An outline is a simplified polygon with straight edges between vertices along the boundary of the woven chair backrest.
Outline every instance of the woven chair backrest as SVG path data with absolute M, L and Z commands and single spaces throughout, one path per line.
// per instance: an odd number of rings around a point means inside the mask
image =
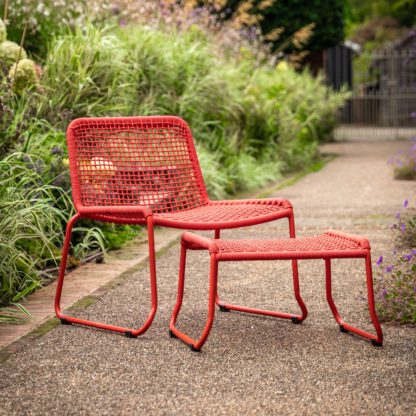
M 72 189 L 75 206 L 127 206 L 138 205 L 152 208 L 156 213 L 173 212 L 198 207 L 207 203 L 208 198 L 191 133 L 189 126 L 181 118 L 166 116 L 149 116 L 147 117 L 81 118 L 73 121 L 68 127 L 67 136 Z

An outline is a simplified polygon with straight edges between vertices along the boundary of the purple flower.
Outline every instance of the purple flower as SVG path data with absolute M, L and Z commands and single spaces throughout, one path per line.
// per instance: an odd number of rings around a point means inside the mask
M 412 249 L 412 250 L 411 254 L 414 255 L 416 255 L 416 249 Z
M 397 212 L 396 215 L 396 219 L 400 219 L 401 217 L 401 216 L 400 212 Z
M 125 19 L 121 19 L 119 23 L 120 28 L 121 27 L 125 27 L 127 24 Z
M 383 289 L 381 294 L 382 298 L 385 298 L 388 292 L 387 293 L 387 289 L 383 288 L 385 289 Z
M 51 150 L 51 154 L 57 155 L 61 155 L 63 154 L 63 150 L 62 148 L 58 146 L 53 146 Z
M 400 229 L 403 234 L 406 230 L 406 226 L 405 223 L 403 223 L 400 225 Z
M 402 260 L 409 261 L 412 259 L 412 256 L 413 258 L 412 254 L 407 254 L 409 255 L 404 255 L 402 258 L 404 259 Z
M 405 209 L 408 205 L 408 200 L 406 199 L 403 204 L 403 206 Z
M 386 271 L 387 273 L 391 273 L 394 267 L 393 265 L 390 265 L 386 267 Z
M 383 260 L 383 256 L 380 256 L 377 261 L 376 263 L 378 267 L 379 266 L 382 264 Z

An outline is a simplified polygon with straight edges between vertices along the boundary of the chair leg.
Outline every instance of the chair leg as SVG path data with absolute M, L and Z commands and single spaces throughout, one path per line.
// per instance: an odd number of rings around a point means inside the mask
M 176 328 L 175 324 L 182 305 L 183 299 L 185 277 L 186 259 L 186 252 L 187 250 L 186 243 L 182 242 L 181 247 L 180 264 L 179 271 L 177 300 L 172 315 L 169 328 L 169 335 L 173 338 L 177 338 L 189 346 L 192 351 L 199 352 L 206 341 L 212 327 L 215 315 L 215 302 L 217 290 L 218 263 L 216 259 L 215 254 L 211 254 L 210 261 L 210 280 L 209 289 L 208 312 L 208 316 L 201 336 L 197 341 Z
M 295 297 L 300 308 L 302 313 L 301 316 L 299 316 L 292 318 L 292 323 L 300 323 L 306 319 L 308 315 L 308 311 L 306 306 L 301 296 L 300 291 L 299 275 L 298 268 L 298 264 L 297 260 L 292 260 L 292 267 L 293 281 L 294 291 Z M 288 218 L 290 238 L 296 238 L 295 226 L 293 210 Z
M 151 310 L 143 326 L 138 329 L 134 329 L 111 325 L 78 318 L 63 314 L 60 305 L 68 255 L 73 227 L 76 221 L 80 218 L 80 214 L 75 214 L 70 220 L 67 225 L 59 273 L 55 298 L 55 310 L 56 316 L 60 319 L 63 324 L 75 324 L 93 327 L 105 330 L 122 333 L 129 338 L 134 338 L 144 333 L 150 326 L 153 320 L 157 310 L 157 296 L 156 273 L 155 258 L 154 237 L 153 220 L 151 216 L 147 217 L 148 238 L 149 250 L 150 275 L 151 297 Z
M 365 258 L 366 266 L 366 279 L 369 311 L 373 325 L 376 331 L 376 336 L 368 332 L 352 326 L 344 322 L 341 317 L 336 306 L 332 296 L 332 284 L 331 261 L 330 259 L 325 259 L 326 281 L 326 297 L 332 313 L 336 321 L 339 325 L 340 331 L 346 333 L 351 332 L 369 340 L 375 346 L 381 346 L 383 338 L 382 330 L 377 317 L 375 310 L 372 274 L 371 261 L 371 257 L 369 253 Z
M 301 310 L 301 314 L 297 315 L 280 312 L 276 312 L 253 308 L 246 307 L 222 302 L 217 292 L 216 295 L 216 303 L 219 307 L 220 311 L 224 312 L 228 312 L 232 310 L 242 312 L 287 319 L 291 319 L 294 324 L 298 324 L 305 320 L 308 314 L 306 306 L 300 294 L 300 289 L 298 268 L 298 264 L 297 260 L 292 260 L 293 285 L 294 289 L 295 298 Z M 288 216 L 290 237 L 295 239 L 295 226 L 293 212 L 289 217 Z M 215 239 L 220 238 L 220 230 L 215 230 Z

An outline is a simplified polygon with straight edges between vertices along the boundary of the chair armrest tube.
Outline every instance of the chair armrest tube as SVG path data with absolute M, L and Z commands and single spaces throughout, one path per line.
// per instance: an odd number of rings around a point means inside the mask
M 151 208 L 143 206 L 89 206 L 87 207 L 83 206 L 81 207 L 77 207 L 77 211 L 82 215 L 101 214 L 125 214 L 130 215 L 139 214 L 146 218 L 149 216 L 153 215 Z
M 210 253 L 216 253 L 219 251 L 217 246 L 213 240 L 190 232 L 184 232 L 181 239 L 183 243 L 187 244 L 189 249 L 196 248 L 203 248 L 209 250 Z

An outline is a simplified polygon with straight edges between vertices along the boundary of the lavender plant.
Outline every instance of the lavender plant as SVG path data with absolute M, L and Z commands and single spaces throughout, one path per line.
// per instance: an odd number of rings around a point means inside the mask
M 378 268 L 375 281 L 376 305 L 377 311 L 381 319 L 385 321 L 392 321 L 404 324 L 416 324 L 416 209 L 409 206 L 408 199 L 403 204 L 403 210 L 398 212 L 396 215 L 397 222 L 392 227 L 396 235 L 396 246 L 392 253 L 387 260 L 381 255 L 377 262 Z
M 404 180 L 416 180 L 416 136 L 412 140 L 412 145 L 407 151 L 401 150 L 393 157 L 391 157 L 388 161 L 394 168 L 394 175 L 395 179 Z

